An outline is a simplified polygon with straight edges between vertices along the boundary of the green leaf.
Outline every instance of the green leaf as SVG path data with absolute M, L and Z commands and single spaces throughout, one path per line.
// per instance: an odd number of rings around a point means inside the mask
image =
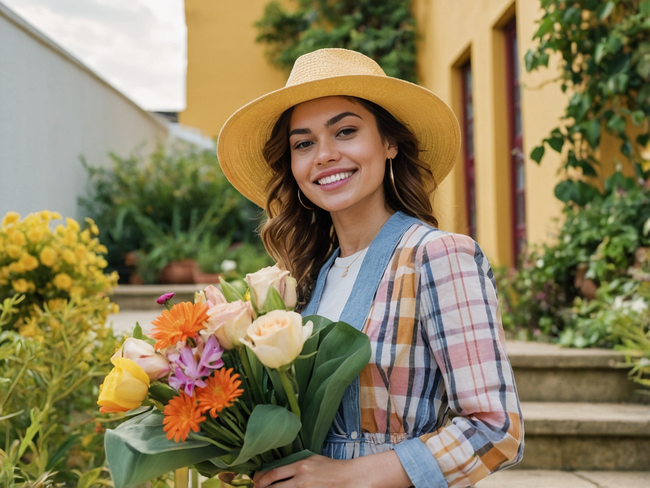
M 306 449 L 290 455 L 279 460 L 268 463 L 263 464 L 262 471 L 267 471 L 290 464 L 311 457 L 314 453 Z
M 303 325 L 310 321 L 313 325 L 312 335 L 304 344 L 300 355 L 309 357 L 299 357 L 294 363 L 295 377 L 298 384 L 299 392 L 306 392 L 312 375 L 315 359 L 315 355 L 310 355 L 317 350 L 319 345 L 322 341 L 333 328 L 335 323 L 324 317 L 315 315 L 303 317 Z M 299 403 L 302 412 L 305 396 L 304 394 L 299 396 Z
M 649 142 L 650 144 L 650 133 L 645 133 L 647 134 L 641 134 L 637 136 L 636 141 L 639 145 L 644 146 L 648 145 Z
M 275 310 L 286 310 L 286 306 L 281 296 L 277 290 L 271 285 L 268 290 L 264 305 L 264 309 L 266 313 Z
M 27 429 L 24 437 L 19 445 L 18 458 L 21 458 L 37 433 L 39 432 L 41 428 L 38 411 L 39 410 L 35 407 L 31 409 L 30 414 L 31 424 Z
M 646 55 L 640 58 L 636 66 L 636 72 L 646 81 L 650 80 L 650 56 Z
M 91 470 L 83 474 L 79 479 L 77 483 L 77 488 L 90 488 L 100 476 L 104 468 L 103 467 L 99 467 Z
M 643 226 L 642 231 L 643 235 L 648 236 L 650 235 L 650 218 L 646 220 Z
M 624 156 L 629 157 L 627 158 L 632 157 L 632 146 L 629 140 L 626 140 L 621 144 L 620 151 Z
M 599 43 L 596 47 L 594 56 L 595 58 L 596 63 L 601 63 L 602 59 L 606 53 L 606 47 L 605 43 Z
M 345 390 L 367 364 L 371 356 L 371 350 L 368 336 L 343 322 L 337 322 L 320 344 L 314 365 L 314 371 L 309 386 L 305 394 L 303 416 L 303 425 L 302 434 L 305 447 L 313 452 L 321 452 L 323 443 L 339 406 Z
M 615 6 L 615 2 L 611 0 L 602 5 L 598 8 L 597 15 L 597 17 L 600 22 L 602 22 L 609 17 L 609 16 L 612 12 Z
M 291 444 L 298 434 L 301 428 L 301 423 L 297 416 L 284 408 L 274 405 L 257 405 L 252 412 L 247 425 L 243 446 L 233 465 L 241 464 L 264 452 Z
M 49 458 L 46 470 L 49 471 L 53 470 L 60 461 L 65 458 L 68 453 L 69 449 L 83 436 L 80 434 L 74 434 L 66 438 L 65 442 L 58 447 L 53 456 Z
M 525 62 L 525 67 L 527 72 L 530 72 L 537 67 L 535 53 L 536 52 L 531 49 L 529 49 L 526 53 L 524 58 Z
M 149 395 L 154 399 L 159 401 L 165 405 L 174 397 L 179 395 L 178 391 L 165 384 L 161 383 L 155 383 L 150 386 L 149 391 Z
M 545 149 L 543 145 L 542 146 L 538 146 L 533 149 L 530 156 L 532 160 L 539 164 L 541 163 L 541 160 L 545 152 Z
M 595 149 L 599 145 L 601 128 L 600 121 L 598 120 L 591 120 L 582 124 L 583 128 L 582 132 L 590 146 Z
M 571 180 L 565 180 L 558 183 L 555 188 L 554 191 L 555 196 L 562 202 L 567 203 L 574 199 L 574 195 L 577 195 L 577 191 L 575 187 L 575 183 Z
M 105 436 L 105 448 L 107 461 L 115 488 L 124 488 L 143 483 L 168 472 L 182 467 L 189 466 L 214 457 L 230 454 L 206 442 L 190 440 L 176 444 L 173 440 L 167 440 L 162 424 L 163 414 L 157 411 L 153 411 L 131 419 L 112 430 L 107 430 Z
M 625 132 L 626 124 L 625 120 L 620 116 L 618 114 L 614 114 L 609 120 L 606 125 L 608 130 L 622 134 Z
M 220 275 L 219 280 L 221 286 L 221 290 L 224 296 L 229 303 L 234 302 L 238 300 L 245 301 L 243 296 L 232 286 L 227 282 Z
M 133 338 L 142 340 L 143 336 L 142 328 L 141 327 L 139 323 L 140 322 L 136 322 L 136 325 L 133 330 L 132 336 Z
M 650 15 L 650 0 L 641 0 L 640 5 L 640 13 L 644 15 Z
M 645 112 L 641 110 L 637 110 L 633 112 L 632 111 L 631 118 L 632 122 L 637 126 L 640 126 L 643 122 L 645 118 Z
M 553 134 L 551 138 L 545 139 L 545 142 L 547 142 L 551 148 L 555 150 L 556 152 L 561 153 L 563 145 L 564 145 L 564 137 L 561 135 Z

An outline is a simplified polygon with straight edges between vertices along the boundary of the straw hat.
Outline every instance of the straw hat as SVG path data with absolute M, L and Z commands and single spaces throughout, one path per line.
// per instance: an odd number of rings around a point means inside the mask
M 230 117 L 221 130 L 218 141 L 218 155 L 221 166 L 228 179 L 245 197 L 264 208 L 266 204 L 266 186 L 273 174 L 262 154 L 263 148 L 270 137 L 273 127 L 282 113 L 294 105 L 321 97 L 343 95 L 366 99 L 380 105 L 411 130 L 419 140 L 422 160 L 430 164 L 436 183 L 440 183 L 452 168 L 460 147 L 460 132 L 458 122 L 452 110 L 438 97 L 430 91 L 415 84 L 387 76 L 375 61 L 360 53 L 344 49 L 323 49 L 304 55 L 297 59 L 285 87 L 258 98 L 241 108 Z

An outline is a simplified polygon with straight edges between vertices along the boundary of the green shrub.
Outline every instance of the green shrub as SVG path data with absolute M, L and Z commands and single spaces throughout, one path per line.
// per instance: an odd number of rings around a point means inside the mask
M 7 488 L 25 488 L 35 486 L 96 486 L 109 482 L 108 474 L 104 466 L 103 427 L 93 419 L 97 410 L 96 400 L 100 381 L 110 370 L 110 357 L 119 345 L 109 328 L 92 320 L 87 328 L 82 325 L 89 317 L 88 303 L 69 303 L 61 308 L 52 311 L 47 306 L 34 319 L 36 327 L 28 337 L 10 329 L 0 333 L 0 451 L 0 486 Z M 5 299 L 0 306 L 0 326 L 12 323 L 19 312 L 23 295 Z
M 127 253 L 140 250 L 140 269 L 149 281 L 154 281 L 158 271 L 171 261 L 197 257 L 198 251 L 202 246 L 210 247 L 221 241 L 234 242 L 253 242 L 258 244 L 258 252 L 262 248 L 255 232 L 260 210 L 232 187 L 221 170 L 214 151 L 201 151 L 187 147 L 177 147 L 168 151 L 161 148 L 145 159 L 135 156 L 123 158 L 113 154 L 111 167 L 98 169 L 83 162 L 89 176 L 88 196 L 80 199 L 80 203 L 101 229 L 100 239 L 107 246 L 109 269 L 119 270 L 121 283 L 127 281 L 131 270 L 124 264 Z
M 547 244 L 531 249 L 517 271 L 511 273 L 501 270 L 497 273 L 505 325 L 519 331 L 520 335 L 559 338 L 561 343 L 578 347 L 593 345 L 610 346 L 619 342 L 612 334 L 612 327 L 626 311 L 613 305 L 617 299 L 635 300 L 641 283 L 650 281 L 650 275 L 643 272 L 643 267 L 635 261 L 637 254 L 650 246 L 650 188 L 639 184 L 632 178 L 626 178 L 619 171 L 606 180 L 605 190 L 584 207 L 568 204 L 564 210 L 564 221 L 553 244 Z
M 267 45 L 267 54 L 272 64 L 289 71 L 299 56 L 323 48 L 345 48 L 360 52 L 375 60 L 384 70 L 387 75 L 415 82 L 416 60 L 416 35 L 415 20 L 411 12 L 411 0 L 342 0 L 334 2 L 321 0 L 296 0 L 290 9 L 285 9 L 286 2 L 271 1 L 265 8 L 264 15 L 256 24 L 259 34 L 256 40 Z

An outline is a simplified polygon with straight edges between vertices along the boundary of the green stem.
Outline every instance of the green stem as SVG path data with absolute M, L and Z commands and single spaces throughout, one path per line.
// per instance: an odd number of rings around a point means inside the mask
M 231 418 L 231 413 L 226 410 L 222 410 L 221 414 L 220 412 L 220 417 L 227 423 L 236 434 L 240 435 L 243 440 L 245 436 L 245 434 L 238 427 L 236 422 Z
M 238 350 L 243 367 L 248 380 L 248 384 L 253 384 L 253 394 L 255 398 L 255 402 L 258 404 L 265 404 L 264 396 L 260 389 L 260 386 L 256 380 L 255 376 L 253 375 L 252 370 L 247 354 L 246 350 L 246 346 L 242 346 Z
M 213 435 L 221 436 L 236 445 L 241 446 L 243 442 L 243 438 L 244 437 L 240 438 L 235 435 L 219 425 L 213 421 L 209 420 L 203 424 L 204 429 Z
M 297 400 L 296 395 L 286 371 L 278 370 L 284 390 L 287 396 L 291 410 L 298 418 L 300 421 L 301 415 Z

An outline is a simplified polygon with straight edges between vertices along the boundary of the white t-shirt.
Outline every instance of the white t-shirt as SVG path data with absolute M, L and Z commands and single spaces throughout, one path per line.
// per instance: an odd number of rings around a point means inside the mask
M 316 314 L 323 316 L 333 321 L 338 321 L 350 295 L 364 258 L 368 248 L 366 248 L 352 255 L 342 258 L 338 256 L 328 272 L 321 298 Z

